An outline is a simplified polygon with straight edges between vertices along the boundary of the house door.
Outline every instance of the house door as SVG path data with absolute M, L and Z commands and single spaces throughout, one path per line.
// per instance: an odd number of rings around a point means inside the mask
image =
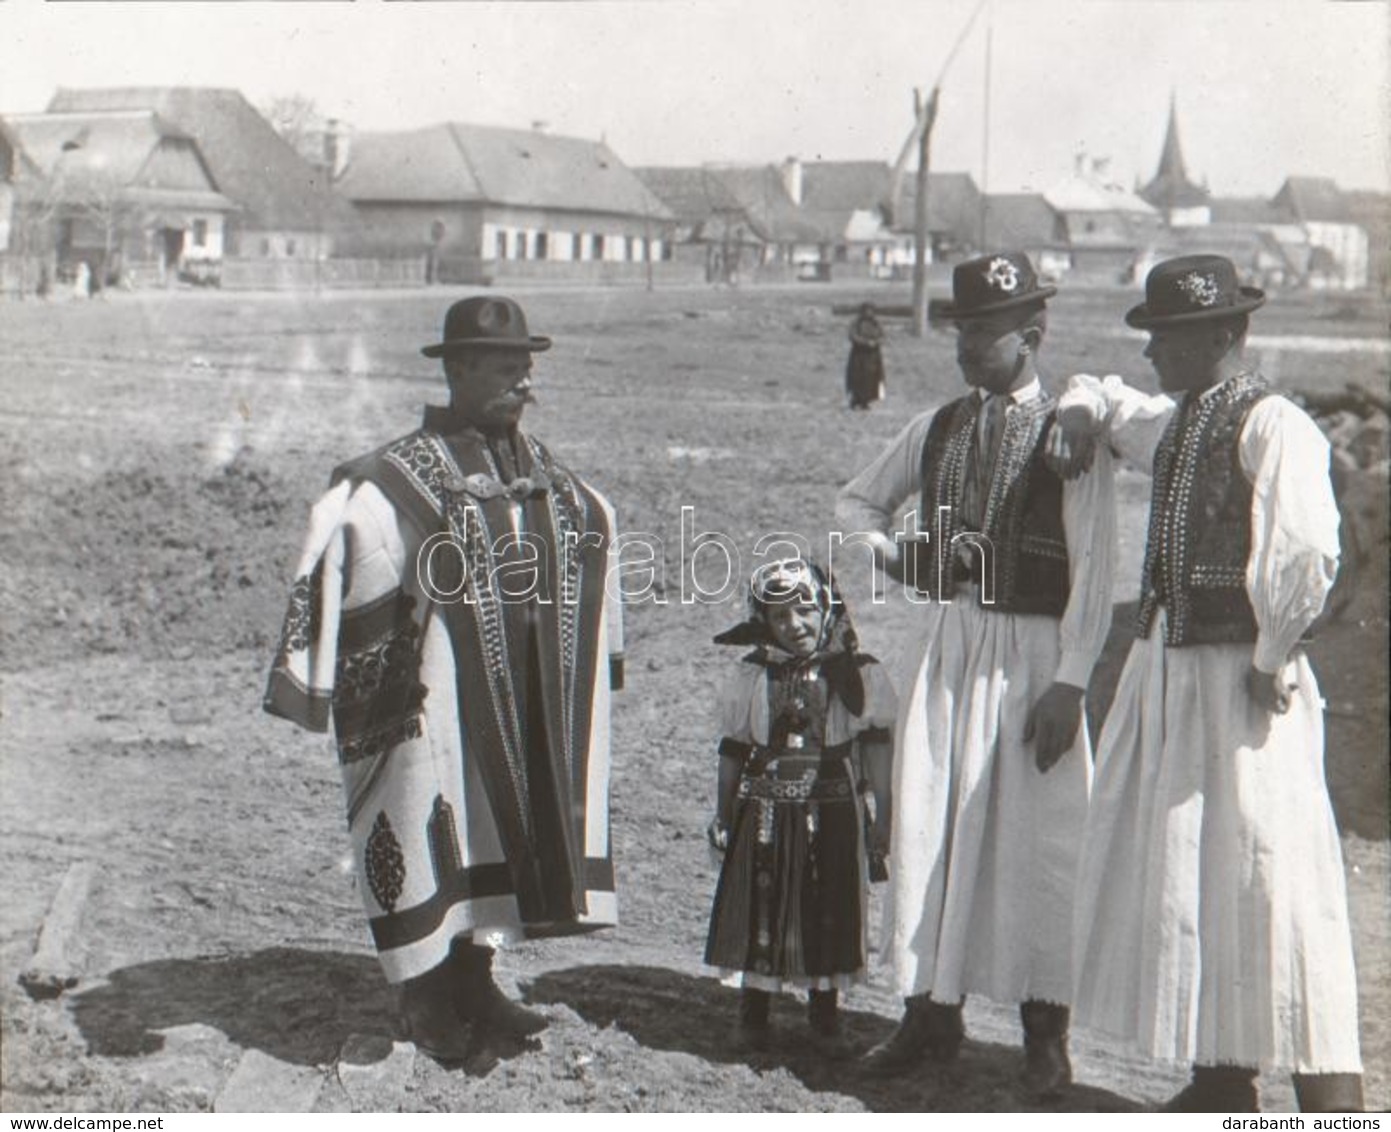
M 161 250 L 161 276 L 168 282 L 172 282 L 176 275 L 184 245 L 185 233 L 182 229 L 165 228 L 160 230 Z

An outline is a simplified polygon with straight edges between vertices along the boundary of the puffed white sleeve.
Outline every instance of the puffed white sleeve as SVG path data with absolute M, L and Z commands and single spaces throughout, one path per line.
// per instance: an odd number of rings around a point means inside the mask
M 1106 445 L 1100 445 L 1091 469 L 1076 480 L 1063 483 L 1063 519 L 1068 551 L 1069 599 L 1060 624 L 1060 658 L 1054 681 L 1085 689 L 1106 641 L 1111 622 L 1116 552 L 1117 526 L 1113 457 Z
M 923 448 L 936 410 L 920 415 L 908 424 L 873 461 L 851 480 L 838 494 L 835 512 L 840 531 L 847 537 L 857 534 L 887 534 L 899 507 L 919 489 Z
M 1282 666 L 1299 639 L 1322 610 L 1337 573 L 1339 515 L 1330 479 L 1330 448 L 1325 436 L 1305 413 L 1284 397 L 1268 396 L 1249 412 L 1239 442 L 1241 466 L 1252 486 L 1251 551 L 1246 573 L 1246 587 L 1259 629 L 1252 662 L 1261 672 L 1274 673 Z

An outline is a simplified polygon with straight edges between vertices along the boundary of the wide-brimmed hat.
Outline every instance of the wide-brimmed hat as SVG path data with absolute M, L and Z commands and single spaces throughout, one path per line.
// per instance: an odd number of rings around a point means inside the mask
M 1264 292 L 1258 288 L 1239 285 L 1235 265 L 1228 259 L 1219 255 L 1199 254 L 1170 259 L 1155 265 L 1146 276 L 1145 301 L 1127 312 L 1124 319 L 1129 325 L 1138 329 L 1239 315 L 1257 309 L 1265 302 Z
M 474 348 L 496 348 L 525 350 L 535 352 L 550 349 L 550 337 L 530 335 L 523 310 L 514 300 L 501 296 L 476 296 L 456 302 L 450 306 L 444 321 L 442 341 L 422 348 L 420 353 L 433 358 Z
M 958 321 L 985 316 L 1027 304 L 1044 301 L 1058 292 L 1055 286 L 1039 286 L 1037 274 L 1028 256 L 1023 252 L 1010 251 L 989 254 L 965 261 L 955 266 L 952 279 L 953 299 L 939 307 L 940 316 L 947 320 Z

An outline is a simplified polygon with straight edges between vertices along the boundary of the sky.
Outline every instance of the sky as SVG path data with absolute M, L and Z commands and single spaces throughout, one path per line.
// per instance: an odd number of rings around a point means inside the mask
M 1109 160 L 1110 176 L 1127 188 L 1154 175 L 1173 95 L 1189 174 L 1222 196 L 1270 196 L 1290 174 L 1330 176 L 1342 187 L 1391 190 L 1391 4 L 1386 0 L 587 0 L 302 2 L 298 0 L 48 3 L 39 0 L 0 0 L 0 113 L 41 112 L 58 86 L 189 85 L 237 87 L 255 104 L 298 93 L 357 130 L 405 129 L 450 120 L 525 128 L 541 121 L 552 133 L 605 140 L 629 166 L 802 160 L 895 160 L 912 125 L 913 90 L 941 83 L 940 111 L 932 134 L 932 169 L 969 172 L 989 191 L 1044 191 L 1071 174 L 1078 152 Z

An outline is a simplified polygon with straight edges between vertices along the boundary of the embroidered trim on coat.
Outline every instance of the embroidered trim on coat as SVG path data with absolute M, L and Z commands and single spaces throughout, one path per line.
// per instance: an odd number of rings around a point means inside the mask
M 396 903 L 403 891 L 405 875 L 405 863 L 400 844 L 384 811 L 380 811 L 366 840 L 364 860 L 366 879 L 376 903 L 389 913 L 394 912 Z

